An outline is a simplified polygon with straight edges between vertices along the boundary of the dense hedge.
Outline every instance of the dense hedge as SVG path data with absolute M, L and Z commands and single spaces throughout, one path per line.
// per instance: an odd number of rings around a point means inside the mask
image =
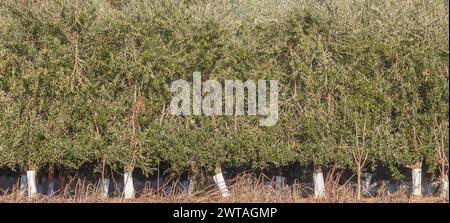
M 327 165 L 331 163 L 352 168 L 359 173 L 367 167 L 386 166 L 397 176 L 399 167 L 412 165 L 419 161 L 426 162 L 430 172 L 448 173 L 448 110 L 449 89 L 448 68 L 449 53 L 448 2 L 431 0 L 391 1 L 374 1 L 340 0 L 336 1 L 226 0 L 213 1 L 191 0 L 122 1 L 118 0 L 58 1 L 26 1 L 0 0 L 0 166 L 14 168 L 41 168 L 49 164 L 56 164 L 75 169 L 86 163 L 96 164 L 99 170 L 105 164 L 119 170 L 125 167 L 141 169 L 148 173 L 162 161 L 169 163 L 172 171 L 183 172 L 194 166 L 213 169 L 216 164 L 235 167 L 246 166 L 257 169 L 269 166 L 281 166 L 293 163 Z M 280 83 L 278 124 L 271 127 L 260 127 L 256 116 L 226 116 L 216 117 L 194 116 L 172 117 L 167 111 L 172 95 L 169 90 L 171 82 L 177 79 L 191 80 L 194 71 L 201 71 L 203 79 L 240 79 L 277 79 Z

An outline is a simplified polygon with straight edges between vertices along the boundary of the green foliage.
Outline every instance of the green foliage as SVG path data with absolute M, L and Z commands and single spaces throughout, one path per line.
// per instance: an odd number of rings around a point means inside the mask
M 441 163 L 437 152 L 441 147 L 448 155 L 448 58 L 448 6 L 442 1 L 363 1 L 345 0 L 331 1 L 251 1 L 209 0 L 106 1 L 100 0 L 78 1 L 23 1 L 1 0 L 0 8 L 0 165 L 15 168 L 40 168 L 48 164 L 58 164 L 75 169 L 86 163 L 95 163 L 100 171 L 103 162 L 118 170 L 125 167 L 138 168 L 149 174 L 160 161 L 169 162 L 172 171 L 183 172 L 194 166 L 213 169 L 217 163 L 233 167 L 244 166 L 253 168 L 278 167 L 291 163 L 335 165 L 356 168 L 363 157 L 366 164 L 388 166 L 396 176 L 399 167 L 425 160 L 433 173 Z M 272 127 L 258 127 L 258 117 L 248 116 L 226 117 L 207 117 L 203 116 L 173 117 L 167 113 L 172 94 L 168 91 L 171 82 L 178 79 L 190 80 L 194 71 L 201 71 L 203 80 L 250 79 L 277 79 L 280 83 L 278 124 Z

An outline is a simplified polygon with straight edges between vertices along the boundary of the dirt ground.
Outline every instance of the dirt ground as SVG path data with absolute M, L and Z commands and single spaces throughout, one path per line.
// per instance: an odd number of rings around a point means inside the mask
M 84 184 L 81 182 L 58 191 L 54 196 L 50 196 L 38 194 L 32 198 L 20 196 L 16 187 L 4 192 L 0 197 L 0 202 L 5 203 L 119 203 L 123 202 L 146 203 L 256 203 L 449 203 L 448 198 L 443 198 L 436 194 L 429 196 L 413 197 L 406 191 L 399 191 L 390 194 L 385 191 L 373 196 L 364 196 L 359 200 L 356 199 L 356 193 L 354 185 L 347 184 L 343 185 L 337 183 L 337 180 L 329 179 L 326 184 L 326 197 L 317 200 L 311 192 L 312 188 L 301 184 L 294 184 L 281 189 L 275 189 L 274 182 L 268 181 L 267 178 L 257 177 L 250 175 L 241 175 L 227 182 L 228 188 L 231 194 L 229 198 L 222 198 L 216 185 L 211 185 L 191 195 L 184 193 L 180 193 L 175 187 L 169 195 L 164 188 L 155 189 L 147 188 L 137 193 L 135 199 L 123 199 L 118 193 L 107 198 L 101 197 L 95 186 L 91 184 Z

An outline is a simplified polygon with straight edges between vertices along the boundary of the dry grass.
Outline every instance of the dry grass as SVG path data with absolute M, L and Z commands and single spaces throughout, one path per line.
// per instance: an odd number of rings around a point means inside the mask
M 365 197 L 360 200 L 356 200 L 356 193 L 353 187 L 347 182 L 344 184 L 338 184 L 341 173 L 332 173 L 327 175 L 326 184 L 327 193 L 326 197 L 319 199 L 315 199 L 311 193 L 313 189 L 308 185 L 296 182 L 294 184 L 278 190 L 275 189 L 275 181 L 264 175 L 257 176 L 253 174 L 244 173 L 233 179 L 228 181 L 229 189 L 232 195 L 228 198 L 222 198 L 218 190 L 215 185 L 211 185 L 203 190 L 191 195 L 180 193 L 179 182 L 173 182 L 171 186 L 172 192 L 168 193 L 163 189 L 169 185 L 163 185 L 159 188 L 155 190 L 148 185 L 132 200 L 128 200 L 118 197 L 102 198 L 95 185 L 81 180 L 56 192 L 55 196 L 38 195 L 34 198 L 20 197 L 16 186 L 5 192 L 3 196 L 0 196 L 0 202 L 13 203 L 111 203 L 118 202 L 153 203 L 213 203 L 217 202 L 232 203 L 353 203 L 357 202 L 362 203 L 437 203 L 448 202 L 448 199 L 444 199 L 436 196 L 431 196 L 416 198 L 410 197 L 407 193 L 399 191 L 393 194 L 373 197 Z

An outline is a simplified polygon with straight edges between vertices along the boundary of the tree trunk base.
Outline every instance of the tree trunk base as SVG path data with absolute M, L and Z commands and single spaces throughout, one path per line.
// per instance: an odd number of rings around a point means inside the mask
M 27 183 L 28 185 L 27 179 L 27 175 L 21 175 L 20 179 L 19 192 L 19 196 L 24 197 L 28 196 L 27 195 L 27 186 L 28 188 Z
M 314 194 L 315 198 L 321 198 L 325 197 L 325 188 L 323 174 L 322 172 L 316 172 L 318 173 L 313 173 L 314 189 Z
M 412 196 L 422 196 L 422 169 L 420 168 L 414 168 L 412 171 Z
M 134 188 L 132 175 L 132 171 L 128 171 L 124 173 L 124 198 L 127 199 L 133 199 L 135 196 L 135 192 Z
M 441 187 L 440 185 L 441 191 L 441 197 L 442 197 L 448 200 L 449 198 L 449 186 L 448 175 L 444 175 L 446 176 L 441 177 Z
M 214 171 L 216 175 L 213 178 L 213 179 L 220 191 L 222 196 L 223 197 L 225 198 L 230 196 L 230 193 L 228 189 L 227 188 L 220 166 L 217 166 Z

